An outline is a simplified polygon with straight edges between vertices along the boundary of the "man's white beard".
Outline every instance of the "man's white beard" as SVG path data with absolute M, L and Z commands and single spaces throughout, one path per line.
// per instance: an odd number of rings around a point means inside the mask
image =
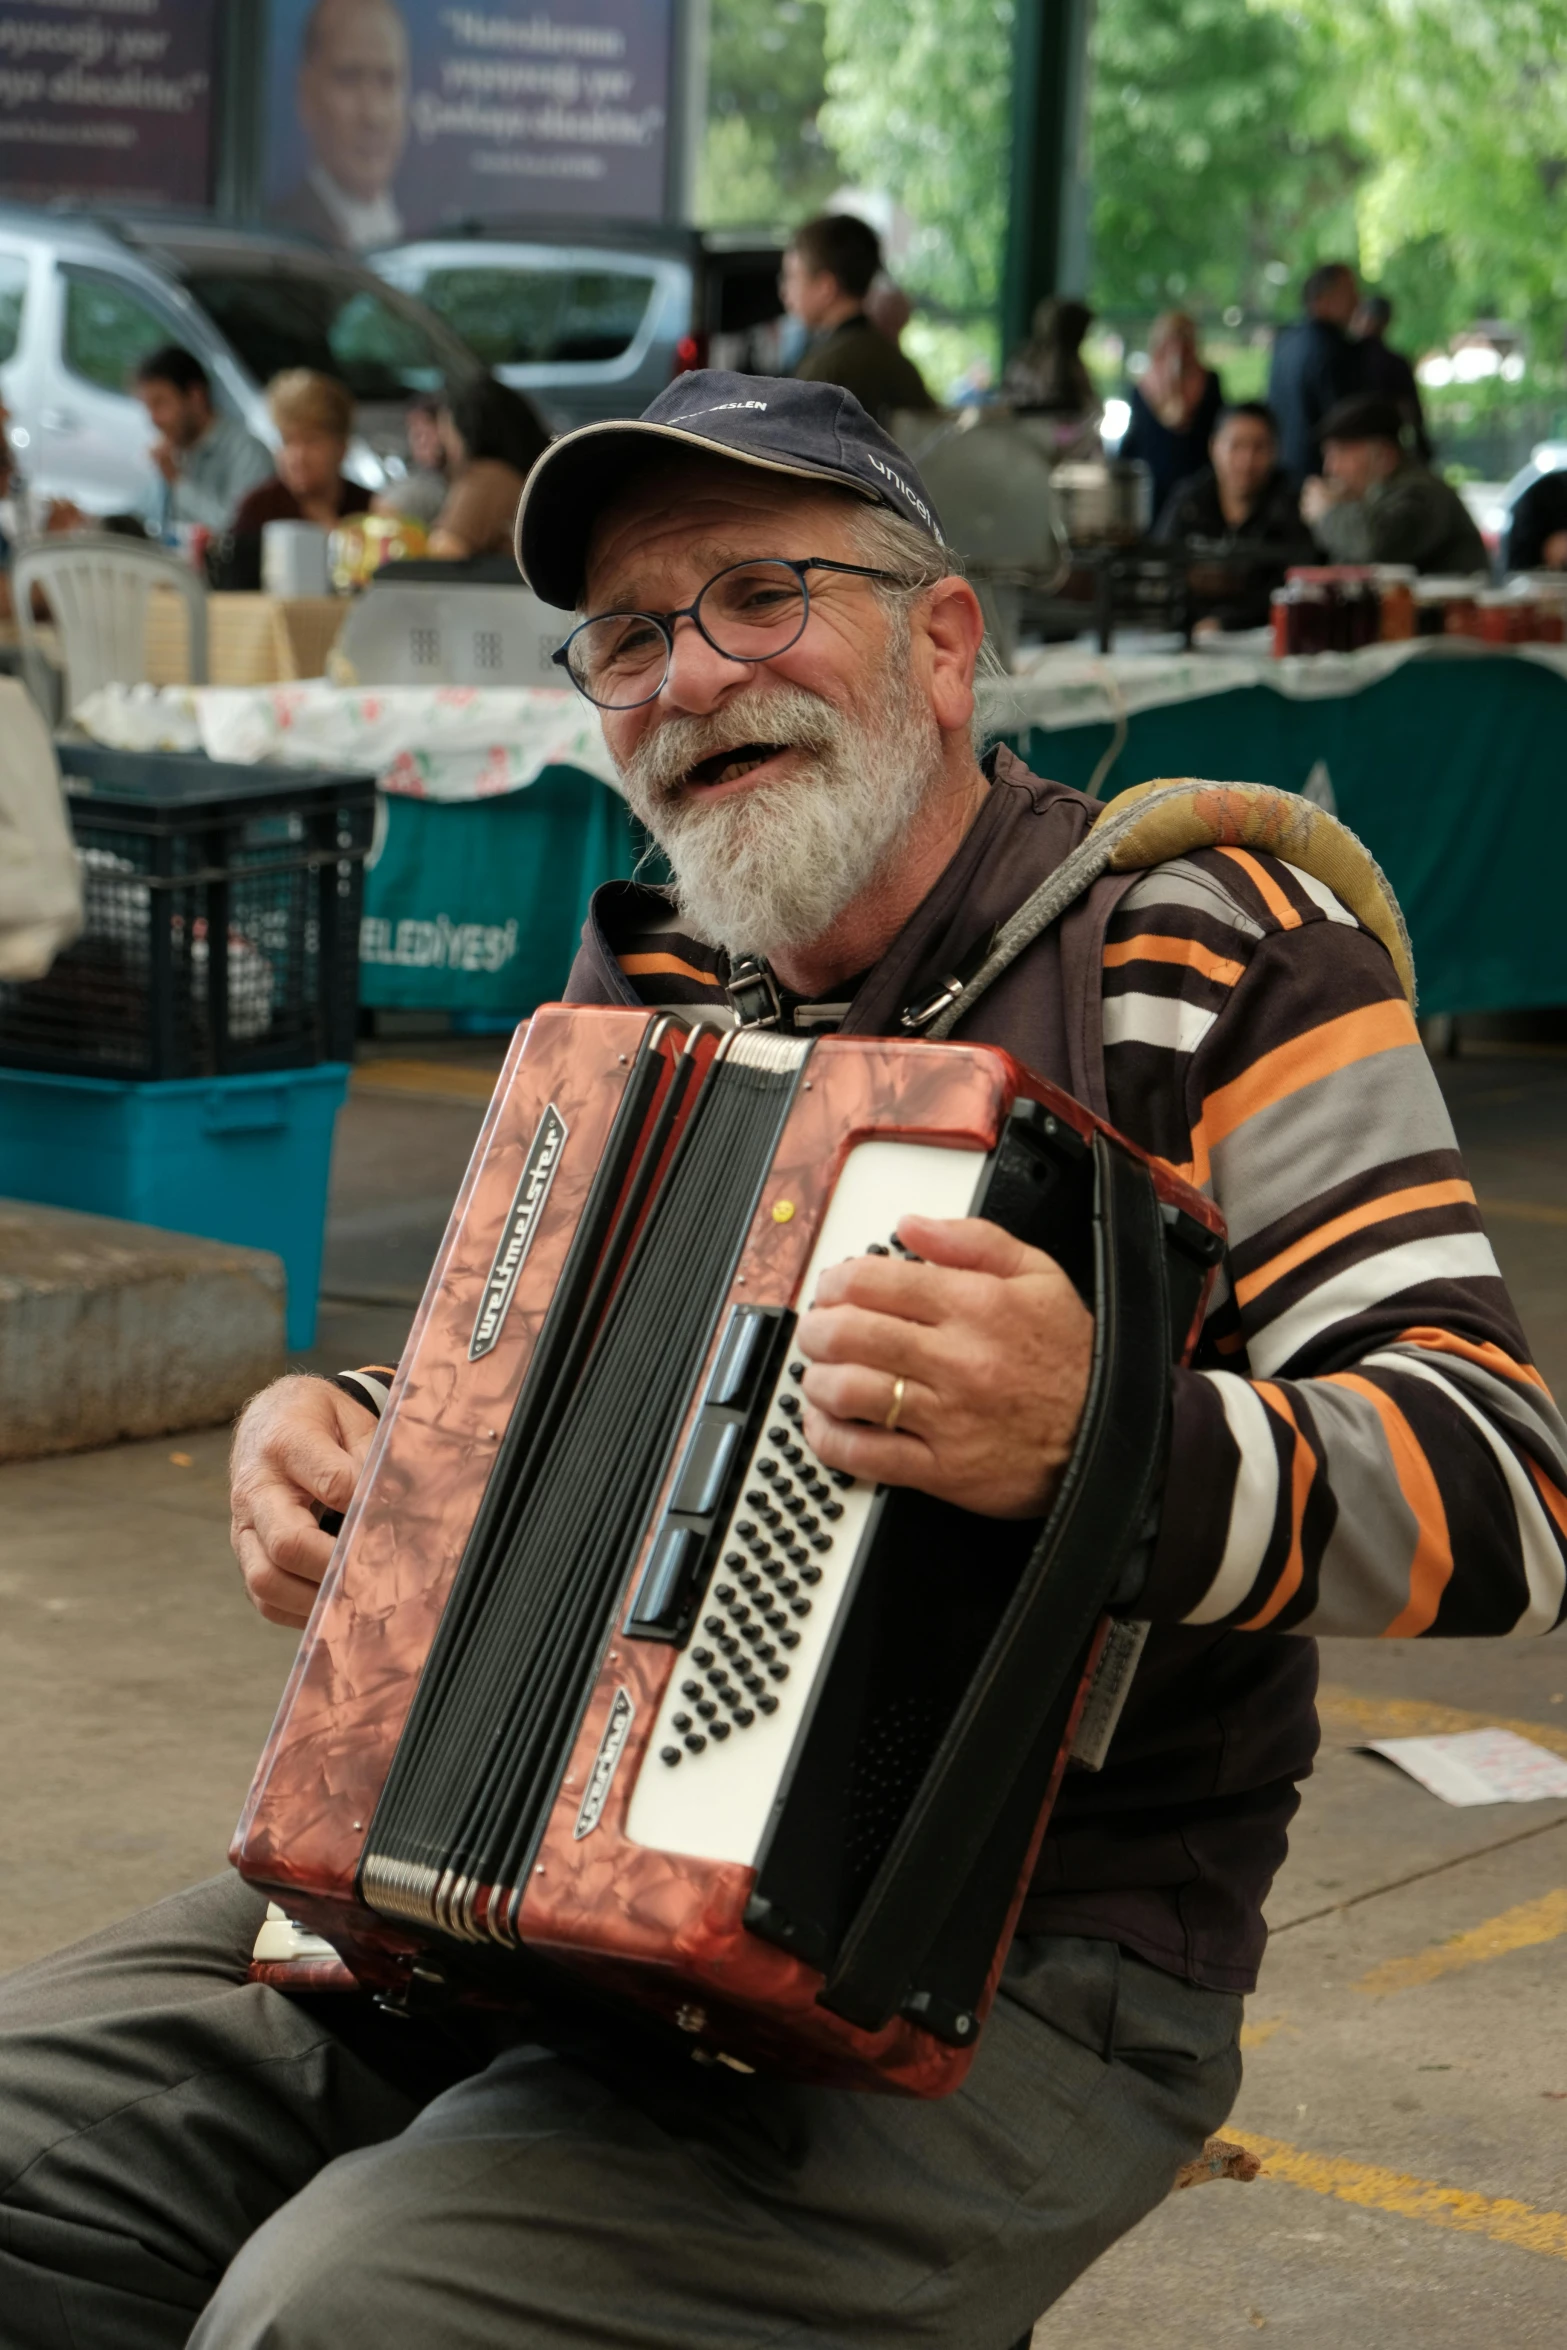
M 627 800 L 670 858 L 677 909 L 694 934 L 734 956 L 771 956 L 818 940 L 869 884 L 915 816 L 941 775 L 941 738 L 933 714 L 910 684 L 907 628 L 894 629 L 884 662 L 860 709 L 851 714 L 797 686 L 778 685 L 745 693 L 712 718 L 670 719 L 643 739 L 623 772 Z M 751 741 L 792 745 L 809 757 L 789 778 L 709 804 L 679 784 L 692 765 L 713 753 Z

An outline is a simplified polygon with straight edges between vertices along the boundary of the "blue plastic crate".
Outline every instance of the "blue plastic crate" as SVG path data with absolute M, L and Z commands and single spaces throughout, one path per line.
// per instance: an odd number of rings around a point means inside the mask
M 287 1343 L 295 1352 L 313 1344 L 335 1119 L 348 1085 L 348 1065 L 330 1062 L 306 1068 L 211 1078 L 137 1082 L 0 1068 L 0 1193 L 272 1251 L 282 1258 L 287 1272 Z

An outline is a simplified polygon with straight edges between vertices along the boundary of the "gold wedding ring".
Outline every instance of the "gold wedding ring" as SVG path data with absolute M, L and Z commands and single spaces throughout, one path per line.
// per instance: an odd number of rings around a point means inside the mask
M 888 1431 L 897 1431 L 905 1398 L 906 1382 L 902 1376 L 894 1377 L 891 1403 L 883 1423 L 884 1428 Z

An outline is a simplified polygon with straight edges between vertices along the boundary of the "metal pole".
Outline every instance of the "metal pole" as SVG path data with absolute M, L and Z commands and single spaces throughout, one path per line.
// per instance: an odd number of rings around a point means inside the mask
M 710 0 L 672 0 L 673 18 L 665 209 L 665 219 L 680 226 L 694 223 L 707 110 L 710 25 Z
M 1003 358 L 1027 338 L 1035 305 L 1049 294 L 1086 291 L 1088 264 L 1086 142 L 1085 123 L 1089 41 L 1093 0 L 1015 0 L 1010 194 L 1001 311 Z

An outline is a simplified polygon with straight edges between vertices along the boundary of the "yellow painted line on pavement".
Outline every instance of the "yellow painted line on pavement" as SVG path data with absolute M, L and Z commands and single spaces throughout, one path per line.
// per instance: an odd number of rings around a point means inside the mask
M 365 1062 L 354 1069 L 351 1088 L 358 1094 L 393 1094 L 435 1096 L 487 1104 L 494 1091 L 498 1071 L 436 1061 L 388 1059 Z
M 1286 2017 L 1271 2018 L 1244 2022 L 1240 2035 L 1240 2046 L 1243 2052 L 1249 2052 L 1264 2046 L 1288 2022 Z M 1299 2036 L 1291 2026 L 1292 2036 Z
M 1567 1724 L 1561 1728 L 1529 1720 L 1513 1719 L 1416 1700 L 1367 1695 L 1335 1685 L 1324 1685 L 1318 1692 L 1318 1712 L 1324 1728 L 1359 1739 L 1450 1734 L 1485 1728 L 1507 1729 L 1556 1754 L 1567 1757 Z
M 1477 1200 L 1483 1216 L 1493 1220 L 1507 1220 L 1567 1227 L 1567 1208 L 1544 1203 L 1502 1199 L 1486 1195 Z
M 1559 2259 L 1567 2259 L 1567 2214 L 1545 2210 L 1508 2198 L 1493 2198 L 1358 2161 L 1314 2154 L 1283 2142 L 1226 2125 L 1226 2134 L 1263 2159 L 1263 2175 L 1348 2204 L 1471 2234 Z
M 1478 1926 L 1411 1955 L 1385 1962 L 1362 1977 L 1355 1988 L 1369 1995 L 1383 1995 L 1426 1984 L 1448 1974 L 1526 1948 L 1539 1946 L 1567 1934 L 1567 1888 L 1559 1888 L 1533 1901 L 1515 1906 Z

